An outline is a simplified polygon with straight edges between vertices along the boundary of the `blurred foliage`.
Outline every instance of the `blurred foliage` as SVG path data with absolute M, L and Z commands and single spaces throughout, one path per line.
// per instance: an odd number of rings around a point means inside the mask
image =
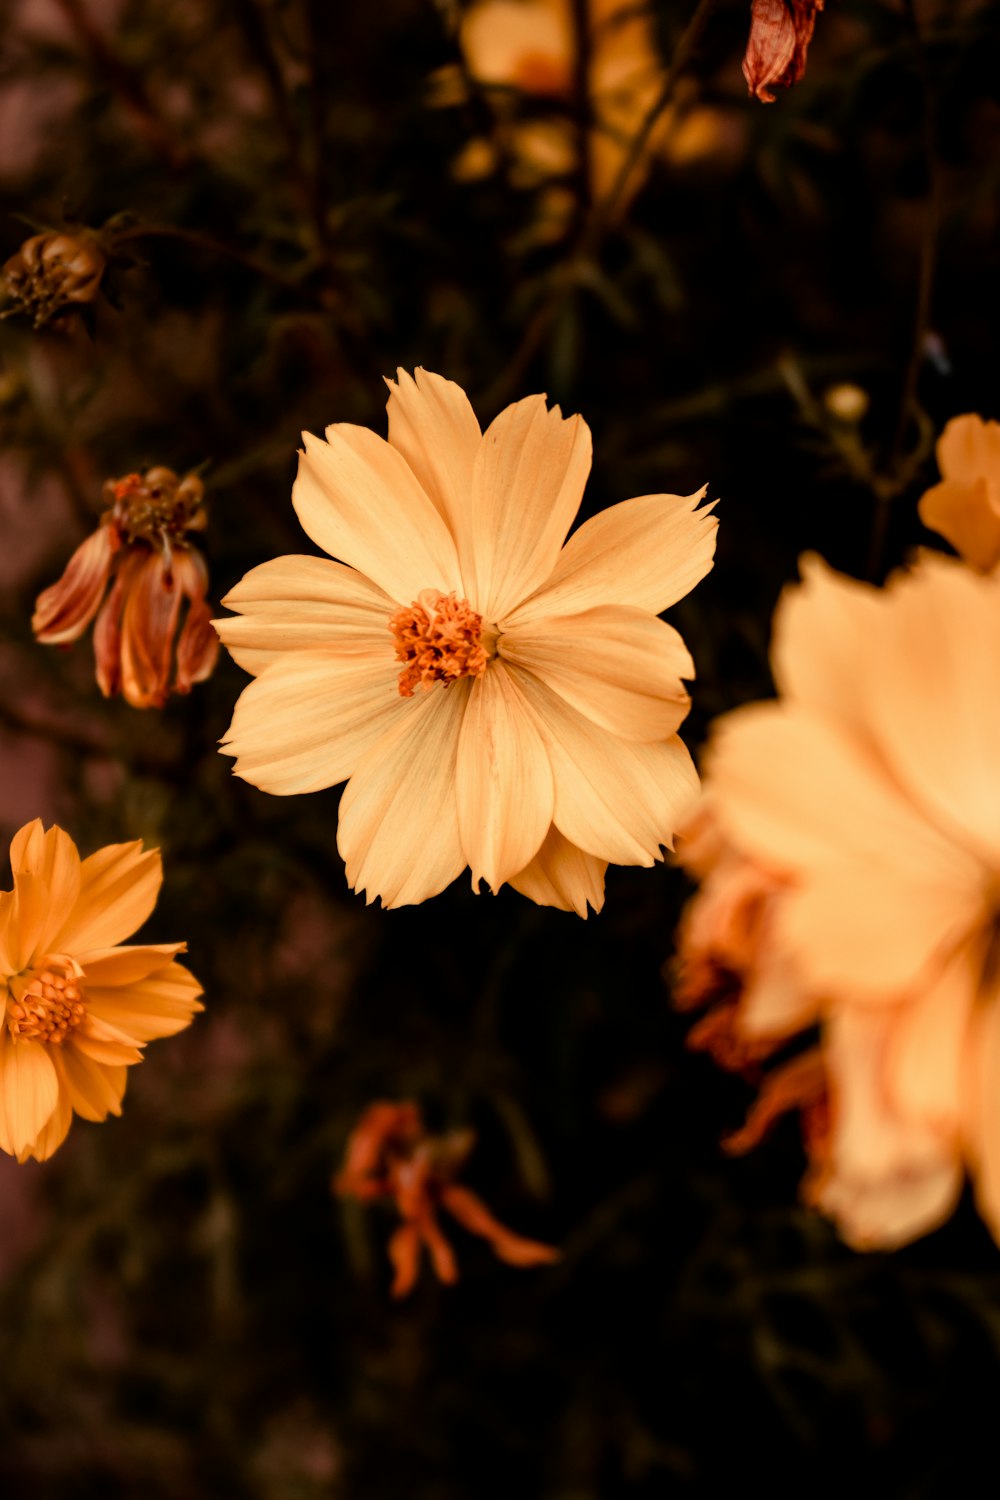
M 905 1497 L 978 1493 L 993 1464 L 991 1416 L 1000 1390 L 1000 1261 L 969 1207 L 935 1236 L 893 1257 L 852 1255 L 793 1201 L 802 1158 L 791 1126 L 750 1160 L 726 1161 L 716 1142 L 747 1105 L 746 1089 L 688 1053 L 661 974 L 684 889 L 676 870 L 612 870 L 605 914 L 588 922 L 457 886 L 424 908 L 382 914 L 347 891 L 335 844 L 337 793 L 275 800 L 234 779 L 215 748 L 244 679 L 233 663 L 159 715 L 100 700 L 87 641 L 65 652 L 33 645 L 31 604 L 97 516 L 103 479 L 153 465 L 205 468 L 214 599 L 265 557 L 309 549 L 288 501 L 300 431 L 347 419 L 384 429 L 382 375 L 421 363 L 465 384 L 483 417 L 538 388 L 588 419 L 596 442 L 585 513 L 634 494 L 710 486 L 723 497 L 718 568 L 674 613 L 699 666 L 688 740 L 696 746 L 713 714 L 766 691 L 769 612 L 805 547 L 858 575 L 879 575 L 922 537 L 914 501 L 934 473 L 930 437 L 955 412 L 999 416 L 994 308 L 1000 268 L 1000 5 L 950 0 L 829 0 L 803 82 L 768 108 L 747 100 L 739 69 L 750 0 L 717 0 L 682 82 L 712 124 L 703 151 L 659 159 L 624 217 L 597 234 L 538 239 L 536 192 L 497 176 L 457 181 L 451 166 L 490 122 L 484 98 L 432 105 L 432 75 L 458 60 L 455 7 L 429 0 L 8 0 L 0 27 L 0 261 L 36 230 L 102 228 L 114 249 L 101 300 L 37 331 L 15 315 L 0 324 L 0 502 L 9 543 L 0 573 L 0 737 L 7 832 L 38 812 L 65 825 L 84 849 L 138 835 L 163 848 L 167 878 L 149 937 L 187 940 L 208 1008 L 188 1034 L 160 1045 L 131 1081 L 121 1122 L 83 1124 L 48 1165 L 1 1163 L 0 1314 L 6 1333 L 0 1396 L 0 1485 L 5 1496 L 164 1500 L 460 1500 L 585 1500 L 727 1493 L 754 1480 L 773 1493 L 841 1494 L 845 1484 Z M 566 1249 L 555 1269 L 515 1273 L 456 1230 L 463 1280 L 451 1290 L 426 1277 L 404 1304 L 387 1301 L 389 1214 L 335 1201 L 328 1186 L 352 1124 L 373 1097 L 419 1098 L 433 1128 L 478 1131 L 466 1178 L 507 1224 Z M 693 0 L 657 0 L 657 25 L 667 59 L 694 11 Z M 847 381 L 868 393 L 867 414 L 845 427 L 822 393 Z

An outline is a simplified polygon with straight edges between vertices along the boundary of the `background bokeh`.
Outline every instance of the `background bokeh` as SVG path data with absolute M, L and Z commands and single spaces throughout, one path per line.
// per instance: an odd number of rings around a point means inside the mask
M 585 513 L 636 494 L 710 487 L 722 517 L 716 571 L 672 614 L 699 668 L 686 739 L 698 746 L 713 714 L 766 692 L 769 614 L 802 549 L 875 579 L 922 541 L 914 502 L 936 475 L 932 437 L 951 414 L 1000 415 L 996 362 L 1000 247 L 1000 4 L 941 0 L 827 0 L 803 81 L 768 107 L 748 99 L 740 71 L 750 0 L 717 0 L 676 96 L 698 125 L 658 152 L 626 210 L 588 241 L 584 185 L 562 236 L 540 227 L 540 188 L 515 172 L 453 170 L 494 119 L 482 90 L 442 104 L 441 69 L 458 65 L 458 7 L 417 0 L 9 0 L 0 10 L 0 262 L 36 227 L 120 220 L 135 231 L 94 307 L 36 332 L 23 316 L 0 322 L 0 821 L 5 836 L 36 814 L 66 827 L 84 850 L 135 836 L 163 848 L 167 881 L 148 936 L 187 940 L 207 1011 L 132 1073 L 122 1120 L 75 1128 L 49 1164 L 0 1162 L 0 1492 L 13 1500 L 397 1500 L 630 1500 L 743 1492 L 936 1496 L 989 1492 L 1000 1381 L 1000 1256 L 968 1204 L 940 1231 L 895 1256 L 851 1254 L 794 1196 L 804 1163 L 793 1120 L 750 1159 L 727 1160 L 718 1137 L 741 1120 L 750 1091 L 688 1051 L 663 972 L 686 887 L 677 869 L 611 870 L 605 913 L 584 923 L 513 895 L 474 897 L 463 881 L 426 906 L 386 914 L 348 892 L 335 845 L 338 792 L 278 800 L 237 781 L 215 749 L 245 678 L 229 659 L 187 698 L 146 714 L 98 696 L 89 640 L 65 651 L 36 646 L 29 625 L 34 600 L 97 519 L 102 480 L 156 464 L 205 467 L 213 599 L 270 555 L 309 550 L 288 501 L 300 431 L 347 419 L 384 429 L 384 375 L 421 363 L 464 384 L 485 421 L 508 401 L 541 388 L 592 426 L 596 453 Z M 390 1211 L 336 1201 L 329 1188 L 352 1123 L 373 1098 L 419 1098 L 433 1127 L 477 1130 L 465 1178 L 512 1227 L 565 1248 L 556 1268 L 515 1272 L 456 1229 L 462 1281 L 443 1289 L 427 1274 L 405 1303 L 388 1299 Z M 656 33 L 669 60 L 695 0 L 656 0 Z M 848 381 L 870 398 L 861 423 L 838 421 L 825 393 Z

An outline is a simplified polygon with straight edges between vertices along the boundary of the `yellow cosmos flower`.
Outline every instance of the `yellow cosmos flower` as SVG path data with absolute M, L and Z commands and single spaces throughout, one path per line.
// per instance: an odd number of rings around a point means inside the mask
M 74 1113 L 95 1122 L 120 1113 L 128 1066 L 141 1060 L 145 1042 L 181 1031 L 201 1008 L 198 981 L 174 959 L 186 944 L 119 946 L 152 912 L 162 879 L 159 851 L 143 851 L 140 842 L 107 846 L 82 861 L 72 840 L 57 825 L 44 832 L 38 819 L 22 828 L 10 845 L 14 890 L 0 893 L 0 1148 L 19 1159 L 47 1159 L 65 1139 Z
M 223 602 L 241 614 L 216 624 L 235 660 L 256 677 L 239 699 L 225 744 L 239 775 L 272 794 L 306 793 L 350 779 L 340 805 L 338 843 L 351 885 L 391 907 L 419 902 L 441 891 L 467 866 L 494 891 L 508 883 L 537 902 L 585 913 L 601 907 L 606 863 L 652 865 L 698 788 L 691 758 L 676 733 L 690 706 L 681 678 L 693 677 L 692 661 L 678 633 L 656 615 L 687 593 L 712 566 L 717 522 L 695 496 L 650 495 L 626 501 L 589 520 L 562 546 L 580 503 L 591 462 L 590 430 L 578 415 L 567 420 L 539 394 L 508 406 L 483 434 L 464 391 L 442 377 L 419 370 L 390 383 L 388 443 L 365 428 L 340 423 L 326 429 L 326 442 L 306 433 L 292 502 L 309 537 L 341 562 L 312 557 L 283 557 L 253 569 Z

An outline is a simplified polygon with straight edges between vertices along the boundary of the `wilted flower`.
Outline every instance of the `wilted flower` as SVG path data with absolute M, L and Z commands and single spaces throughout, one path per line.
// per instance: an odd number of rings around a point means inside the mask
M 966 414 L 949 421 L 938 441 L 936 450 L 942 481 L 926 492 L 919 503 L 919 514 L 925 526 L 945 537 L 968 564 L 984 573 L 993 571 L 1000 562 L 1000 423 L 985 420 L 974 414 Z
M 763 102 L 773 102 L 775 97 L 771 90 L 776 87 L 788 87 L 799 81 L 804 74 L 808 50 L 818 13 L 824 9 L 824 0 L 752 0 L 751 29 L 742 68 L 750 93 Z
M 15 889 L 0 894 L 0 1148 L 20 1159 L 47 1159 L 65 1139 L 74 1113 L 94 1122 L 120 1112 L 129 1066 L 140 1061 L 146 1042 L 182 1031 L 201 1008 L 198 981 L 174 959 L 186 944 L 119 946 L 151 914 L 163 878 L 158 850 L 143 852 L 141 842 L 106 846 L 82 861 L 71 838 L 56 825 L 45 832 L 37 819 L 16 834 L 10 852 Z
M 1000 1240 L 1000 964 L 996 961 L 1000 893 L 1000 798 L 997 793 L 1000 728 L 995 687 L 1000 667 L 1000 590 L 953 560 L 931 556 L 881 591 L 841 578 L 813 559 L 803 562 L 804 585 L 785 594 L 776 617 L 771 661 L 782 697 L 728 714 L 715 726 L 705 782 L 723 843 L 697 902 L 728 902 L 732 925 L 734 861 L 744 863 L 743 885 L 764 903 L 744 926 L 733 1026 L 743 1037 L 764 1031 L 772 1048 L 815 1018 L 819 1023 L 819 1044 L 771 1074 L 737 1149 L 753 1142 L 774 1115 L 794 1103 L 805 1107 L 814 1166 L 806 1190 L 857 1247 L 898 1245 L 939 1224 L 952 1210 L 968 1168 L 982 1214 Z
M 96 297 L 106 266 L 106 258 L 96 239 L 87 233 L 46 233 L 32 236 L 5 263 L 0 274 L 8 294 L 15 304 L 2 315 L 24 310 L 32 317 L 37 328 L 66 306 L 91 302 Z
M 455 1181 L 475 1141 L 471 1131 L 459 1131 L 436 1137 L 427 1135 L 419 1105 L 411 1101 L 378 1101 L 369 1106 L 349 1138 L 343 1169 L 333 1181 L 339 1195 L 366 1201 L 381 1199 L 394 1201 L 403 1222 L 390 1239 L 389 1256 L 395 1272 L 391 1295 L 404 1297 L 416 1283 L 423 1246 L 427 1248 L 438 1279 L 449 1284 L 459 1279 L 454 1253 L 438 1224 L 437 1210 L 443 1208 L 467 1230 L 488 1240 L 498 1258 L 519 1268 L 552 1263 L 561 1257 L 557 1249 L 516 1235 L 499 1223 L 477 1195 Z
M 189 538 L 206 527 L 202 481 L 192 474 L 182 480 L 170 469 L 158 467 L 104 484 L 104 498 L 109 506 L 97 530 L 76 549 L 59 581 L 40 594 L 31 624 L 37 639 L 44 644 L 66 644 L 79 638 L 96 614 L 94 641 L 97 681 L 105 697 L 120 692 L 134 708 L 163 707 L 170 693 L 185 693 L 212 673 L 218 653 L 218 642 L 211 625 L 211 610 L 205 600 L 208 581 L 206 563 Z
M 717 522 L 695 496 L 652 495 L 626 501 L 589 520 L 562 546 L 581 500 L 592 457 L 588 426 L 534 395 L 505 409 L 483 434 L 462 389 L 421 369 L 390 384 L 388 443 L 364 428 L 339 423 L 326 429 L 326 443 L 307 433 L 292 502 L 311 539 L 344 561 L 286 557 L 256 567 L 224 601 L 244 617 L 216 622 L 235 659 L 258 678 L 240 696 L 226 743 L 240 776 L 278 795 L 311 791 L 351 778 L 341 800 L 338 843 L 351 885 L 391 907 L 419 902 L 443 890 L 467 865 L 495 891 L 506 882 L 541 904 L 576 910 L 600 909 L 607 862 L 652 865 L 697 789 L 697 773 L 676 731 L 690 707 L 681 679 L 693 676 L 692 661 L 678 633 L 655 616 L 688 592 L 712 566 Z

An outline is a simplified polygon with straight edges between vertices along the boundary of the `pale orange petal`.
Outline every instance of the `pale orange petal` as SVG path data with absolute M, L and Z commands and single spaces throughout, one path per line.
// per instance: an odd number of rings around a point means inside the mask
M 966 1046 L 984 963 L 982 941 L 966 944 L 927 986 L 921 986 L 898 1010 L 886 1047 L 886 1094 L 899 1113 L 916 1118 L 954 1138 L 960 1129 Z
M 495 418 L 481 440 L 474 465 L 469 522 L 474 562 L 474 573 L 465 572 L 466 596 L 487 621 L 499 621 L 549 577 L 582 498 L 591 463 L 591 431 L 578 415 L 564 420 L 558 406 L 548 410 L 543 395 L 529 397 L 506 408 Z
M 824 1058 L 830 1074 L 834 1114 L 834 1129 L 830 1167 L 815 1196 L 816 1204 L 834 1218 L 844 1239 L 857 1249 L 895 1248 L 938 1226 L 952 1213 L 961 1190 L 962 1171 L 956 1145 L 912 1118 L 894 1112 L 887 1101 L 884 1084 L 885 1044 L 893 1022 L 891 1013 L 841 1006 L 832 1017 L 825 1042 Z
M 215 668 L 219 651 L 219 639 L 213 627 L 211 608 L 203 598 L 193 598 L 190 603 L 187 615 L 176 643 L 175 677 L 172 690 L 179 694 L 187 694 L 194 684 L 207 680 Z
M 44 922 L 33 936 L 32 947 L 43 950 L 49 946 L 53 935 L 63 927 L 78 898 L 81 886 L 81 861 L 74 841 L 56 824 L 44 833 L 40 819 L 36 819 L 19 831 L 12 840 L 10 856 L 16 887 L 25 874 L 30 874 L 44 887 L 46 908 Z
M 109 1113 L 121 1115 L 121 1099 L 125 1090 L 128 1069 L 123 1066 L 114 1066 L 90 1060 L 71 1046 L 50 1048 L 50 1054 L 61 1088 L 69 1099 L 76 1114 L 93 1122 L 103 1121 Z
M 387 406 L 389 443 L 405 458 L 411 470 L 446 522 L 457 544 L 463 573 L 468 571 L 468 549 L 471 539 L 468 523 L 473 467 L 482 432 L 466 393 L 454 382 L 418 367 L 412 375 L 400 368 L 395 382 L 386 380 L 390 393 Z
M 985 421 L 976 414 L 965 414 L 951 419 L 946 425 L 936 445 L 936 453 L 941 474 L 945 479 L 970 484 L 983 477 L 1000 486 L 1000 422 Z
M 705 487 L 691 496 L 651 495 L 627 500 L 602 511 L 582 525 L 566 542 L 547 581 L 510 615 L 510 624 L 525 624 L 552 613 L 579 612 L 601 605 L 622 604 L 658 614 L 686 595 L 709 572 L 713 564 L 718 520 L 712 513 L 713 505 L 695 509 L 707 491 Z
M 974 1182 L 977 1205 L 995 1240 L 1000 1244 L 1000 996 L 995 982 L 974 1013 L 969 1041 L 965 1079 L 966 1088 L 965 1137 Z
M 1000 560 L 1000 512 L 997 508 L 996 498 L 1000 497 L 1000 472 L 995 487 L 991 486 L 984 476 L 967 483 L 947 479 L 925 492 L 918 505 L 920 519 L 926 527 L 944 537 L 968 564 L 984 572 L 991 572 Z
M 44 952 L 42 940 L 50 933 L 50 906 L 48 889 L 41 877 L 19 870 L 15 875 L 14 905 L 8 914 L 8 957 L 10 961 L 10 972 L 16 974 L 29 967 L 35 957 Z
M 604 884 L 607 861 L 586 853 L 568 840 L 553 825 L 533 860 L 522 870 L 507 880 L 511 887 L 538 904 L 576 913 L 586 920 L 589 906 L 598 913 L 604 905 Z
M 677 630 L 647 612 L 620 605 L 605 605 L 577 614 L 533 618 L 530 624 L 505 629 L 498 644 L 501 657 L 529 671 L 596 724 L 625 739 L 645 742 L 665 739 L 679 728 L 689 711 L 690 699 L 680 679 L 694 677 L 694 664 Z
M 461 729 L 458 752 L 456 789 L 460 836 L 475 888 L 483 878 L 494 892 L 535 856 L 551 823 L 554 805 L 553 778 L 548 756 L 532 715 L 518 686 L 500 660 L 495 660 L 483 675 L 473 682 Z
M 305 452 L 300 454 L 298 475 L 293 488 L 293 503 L 304 530 L 326 552 L 358 570 L 399 603 L 410 603 L 422 589 L 433 588 L 446 593 L 460 588 L 461 581 L 455 545 L 446 524 L 401 454 L 372 431 L 346 423 L 326 428 L 326 442 L 304 433 Z
M 459 832 L 455 787 L 459 738 L 472 682 L 467 678 L 408 700 L 409 712 L 366 751 L 357 764 L 341 800 L 337 842 L 351 887 L 365 892 L 369 903 L 379 896 L 385 908 L 418 903 L 443 890 L 467 865 Z
M 65 1043 L 64 1050 L 75 1051 L 90 1061 L 104 1065 L 119 1066 L 133 1065 L 142 1060 L 142 1052 L 135 1042 L 92 1015 L 88 1015 L 83 1024 L 74 1031 L 70 1039 Z
M 859 679 L 870 660 L 869 642 L 887 605 L 885 592 L 836 572 L 813 553 L 800 557 L 801 584 L 787 587 L 780 597 L 773 619 L 770 659 L 775 684 L 782 695 L 837 721 L 842 727 L 865 733 L 865 702 L 859 690 Z
M 60 1090 L 55 1109 L 36 1139 L 18 1155 L 18 1161 L 23 1162 L 30 1157 L 40 1161 L 48 1160 L 63 1142 L 67 1136 L 73 1117 L 72 1105 L 64 1091 Z
M 13 1041 L 5 1030 L 0 1030 L 0 1149 L 16 1156 L 20 1154 L 36 1140 L 57 1106 L 59 1089 L 58 1082 L 50 1057 L 50 1049 L 35 1041 Z
M 878 743 L 896 776 L 930 818 L 995 867 L 1000 861 L 1000 699 L 1000 593 L 994 580 L 982 578 L 954 560 L 929 555 L 913 574 L 895 582 L 891 609 L 871 646 L 873 660 L 867 713 Z
M 153 911 L 162 881 L 162 866 L 159 850 L 144 851 L 141 840 L 130 843 L 105 846 L 84 860 L 81 867 L 81 892 L 76 905 L 65 924 L 50 940 L 55 950 L 69 952 L 84 951 L 116 945 L 137 930 Z
M 75 949 L 74 956 L 83 968 L 86 986 L 116 987 L 132 984 L 168 967 L 174 956 L 186 950 L 186 943 L 173 944 L 116 946 L 90 950 Z
M 37 599 L 32 625 L 36 638 L 47 645 L 67 643 L 77 639 L 97 613 L 111 569 L 113 554 L 111 529 L 107 526 L 101 526 L 76 549 L 59 581 L 42 592 Z
M 393 659 L 389 630 L 379 651 L 333 654 L 329 649 L 297 652 L 284 657 L 246 687 L 235 705 L 232 723 L 223 744 L 223 752 L 236 757 L 234 772 L 265 791 L 283 796 L 334 786 L 351 775 L 366 752 L 394 725 L 407 722 L 416 709 L 413 701 L 401 697 L 398 690 L 399 665 Z
M 10 975 L 18 972 L 21 967 L 17 950 L 19 945 L 18 939 L 17 914 L 18 903 L 16 893 L 12 891 L 0 892 L 0 975 Z M 0 1023 L 2 1023 L 4 1001 L 0 996 Z
M 239 614 L 213 622 L 220 637 L 239 665 L 256 676 L 290 652 L 323 647 L 369 651 L 392 639 L 387 621 L 398 605 L 359 572 L 326 558 L 290 556 L 274 559 L 251 570 L 221 602 Z
M 698 792 L 698 778 L 686 749 L 676 735 L 661 743 L 641 744 L 619 740 L 594 724 L 530 674 L 512 666 L 511 670 L 536 714 L 553 769 L 555 789 L 554 825 L 569 841 L 601 861 L 650 866 L 660 857 L 661 846 L 672 847 L 674 832 L 691 809 Z

